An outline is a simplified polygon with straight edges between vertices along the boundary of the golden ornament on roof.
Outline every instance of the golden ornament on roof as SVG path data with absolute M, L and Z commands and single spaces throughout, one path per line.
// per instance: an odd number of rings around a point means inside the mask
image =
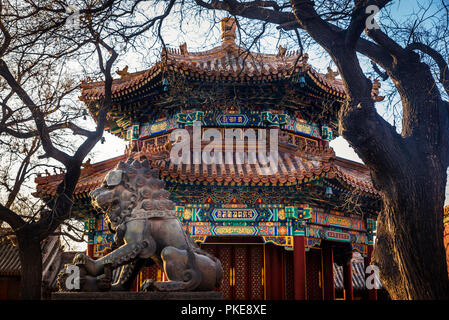
M 340 75 L 338 71 L 334 71 L 329 67 L 327 67 L 328 74 L 327 72 L 326 77 L 326 78 L 330 80 L 335 80 L 336 76 Z
M 128 66 L 126 66 L 121 70 L 117 70 L 116 72 L 119 76 L 120 74 L 121 79 L 124 79 L 131 75 L 130 74 L 128 71 Z

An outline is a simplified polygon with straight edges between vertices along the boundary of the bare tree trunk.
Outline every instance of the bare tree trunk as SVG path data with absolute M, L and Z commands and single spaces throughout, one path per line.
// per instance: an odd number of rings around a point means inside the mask
M 379 213 L 377 239 L 373 257 L 374 264 L 379 265 L 381 281 L 393 299 L 447 299 L 449 295 L 449 283 L 443 239 L 443 210 L 445 195 L 447 160 L 444 154 L 448 152 L 446 143 L 434 145 L 417 136 L 399 137 L 387 132 L 380 140 L 375 140 L 376 134 L 367 134 L 369 141 L 360 134 L 363 126 L 368 129 L 380 131 L 382 127 L 376 123 L 379 118 L 370 118 L 362 110 L 357 111 L 349 110 L 344 117 L 343 124 L 345 129 L 344 135 L 370 169 L 372 180 L 377 189 L 382 191 L 383 212 Z M 438 124 L 428 122 L 427 130 L 422 136 L 426 139 L 435 135 L 438 142 L 438 136 L 445 134 Z M 394 139 L 401 139 L 401 144 L 396 143 Z M 446 141 L 443 136 L 439 141 Z M 434 106 L 429 105 L 428 110 Z
M 416 177 L 417 171 L 411 173 L 401 183 L 390 187 L 383 197 L 384 209 L 378 219 L 378 236 L 373 258 L 375 263 L 380 267 L 382 282 L 393 299 L 447 299 L 449 295 L 448 277 L 446 263 L 446 256 L 443 241 L 443 212 L 445 181 L 443 172 L 433 173 L 429 172 L 427 179 L 423 177 Z M 410 160 L 419 164 L 419 160 Z
M 19 246 L 19 251 L 21 266 L 21 299 L 26 300 L 40 300 L 41 298 L 42 263 L 42 256 L 40 244 L 39 235 L 30 230 L 26 233 L 27 226 L 17 234 L 17 238 Z

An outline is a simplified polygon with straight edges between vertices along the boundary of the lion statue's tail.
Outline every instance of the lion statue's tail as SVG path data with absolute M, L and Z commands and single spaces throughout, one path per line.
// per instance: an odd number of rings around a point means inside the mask
M 193 252 L 200 255 L 206 256 L 210 259 L 215 263 L 216 273 L 216 279 L 215 288 L 219 288 L 222 282 L 223 276 L 223 269 L 220 260 L 216 257 L 203 250 L 193 241 L 191 237 L 189 237 L 187 232 L 188 240 L 190 245 L 189 248 L 192 248 Z
M 186 290 L 189 291 L 193 291 L 200 286 L 202 279 L 202 274 L 197 265 L 195 253 L 192 247 L 188 246 L 187 251 L 187 256 L 188 258 L 187 263 L 188 267 L 184 272 L 184 281 L 186 286 Z

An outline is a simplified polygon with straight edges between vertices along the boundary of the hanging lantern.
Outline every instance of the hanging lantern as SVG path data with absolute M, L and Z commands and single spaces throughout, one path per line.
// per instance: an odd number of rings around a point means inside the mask
M 169 83 L 167 78 L 164 77 L 163 80 L 162 85 L 163 83 L 163 91 L 166 92 L 168 91 L 168 87 Z
M 305 87 L 306 82 L 305 78 L 303 74 L 301 74 L 299 78 L 299 81 L 300 87 Z
M 332 187 L 328 186 L 326 188 L 325 195 L 327 198 L 331 198 L 333 195 L 333 191 Z

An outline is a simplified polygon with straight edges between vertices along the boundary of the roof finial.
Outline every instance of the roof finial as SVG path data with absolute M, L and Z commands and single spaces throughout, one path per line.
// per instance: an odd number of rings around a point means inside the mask
M 340 75 L 339 74 L 339 72 L 337 71 L 334 72 L 330 67 L 327 67 L 327 71 L 328 71 L 326 75 L 326 78 L 330 80 L 335 80 L 336 76 Z
M 379 80 L 377 79 L 376 78 L 372 84 L 372 89 L 371 94 L 374 101 L 377 102 L 383 101 L 385 97 L 379 95 L 379 90 L 381 86 L 381 84 Z
M 236 35 L 236 30 L 237 24 L 235 19 L 231 17 L 226 17 L 221 20 L 221 34 L 222 44 L 233 43 L 235 43 Z
M 128 66 L 126 66 L 121 70 L 117 70 L 116 73 L 121 76 L 120 77 L 121 79 L 125 79 L 129 77 L 130 75 L 130 73 L 128 71 Z
M 180 54 L 185 56 L 188 53 L 187 46 L 186 42 L 185 42 L 179 46 L 180 52 Z
M 278 50 L 277 57 L 285 57 L 287 50 L 287 48 L 282 46 L 283 45 L 279 45 Z

